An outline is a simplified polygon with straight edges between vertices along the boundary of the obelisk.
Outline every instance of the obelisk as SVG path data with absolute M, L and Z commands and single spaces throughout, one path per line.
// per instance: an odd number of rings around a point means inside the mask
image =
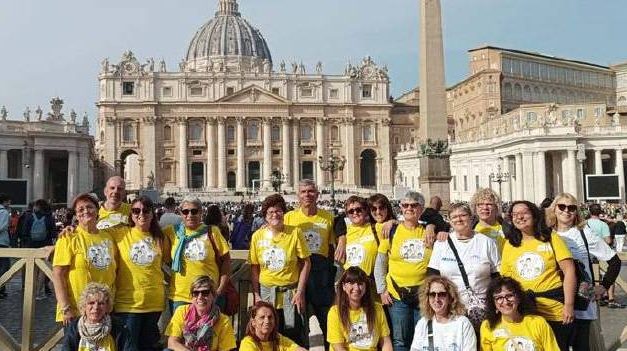
M 434 195 L 440 196 L 446 209 L 450 201 L 450 164 L 448 150 L 448 126 L 447 121 L 443 42 L 440 0 L 419 0 L 421 4 L 420 31 L 420 55 L 419 60 L 420 88 L 420 104 L 418 140 L 422 145 L 426 145 L 429 152 L 420 154 L 420 181 L 421 189 L 427 200 Z M 439 142 L 439 147 L 432 147 Z M 441 150 L 444 144 L 446 150 Z

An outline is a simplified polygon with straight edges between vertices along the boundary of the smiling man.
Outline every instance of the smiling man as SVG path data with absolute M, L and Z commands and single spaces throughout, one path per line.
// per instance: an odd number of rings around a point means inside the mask
M 119 176 L 112 176 L 107 180 L 104 192 L 106 199 L 101 205 L 98 213 L 99 219 L 97 226 L 99 230 L 112 227 L 121 224 L 127 225 L 131 206 L 127 203 L 123 202 L 126 197 L 125 182 L 123 178 Z

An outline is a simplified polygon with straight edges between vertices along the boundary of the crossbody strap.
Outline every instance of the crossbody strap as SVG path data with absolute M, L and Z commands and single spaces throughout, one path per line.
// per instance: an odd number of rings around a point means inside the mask
M 456 248 L 450 236 L 447 239 L 449 245 L 456 259 L 458 267 L 462 276 L 466 289 L 469 290 L 471 289 L 467 274 L 465 270 L 464 266 L 460 258 Z
M 589 249 L 589 245 L 586 237 L 584 233 L 583 229 L 579 229 L 579 231 L 585 245 L 586 250 L 587 254 L 589 267 L 591 275 L 592 282 L 594 282 L 595 281 L 594 276 L 593 264 L 591 258 L 591 257 Z
M 430 351 L 434 351 L 434 345 L 433 328 L 432 321 L 430 318 L 427 322 L 427 326 L 428 346 L 428 350 Z
M 222 256 L 218 250 L 215 241 L 214 236 L 213 238 L 212 226 L 210 226 L 209 225 L 207 234 L 213 248 L 215 261 L 219 271 L 221 266 L 223 259 L 222 261 Z

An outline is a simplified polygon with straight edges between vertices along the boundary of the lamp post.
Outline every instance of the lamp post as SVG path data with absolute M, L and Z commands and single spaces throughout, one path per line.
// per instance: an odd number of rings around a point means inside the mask
M 503 198 L 502 197 L 502 193 L 501 184 L 505 182 L 509 181 L 510 176 L 509 172 L 503 172 L 502 173 L 500 163 L 497 167 L 496 173 L 494 172 L 490 173 L 489 176 L 490 183 L 494 182 L 498 183 L 499 189 L 499 197 Z
M 319 156 L 319 160 L 318 158 L 320 169 L 324 171 L 329 171 L 331 174 L 331 205 L 335 213 L 335 191 L 334 182 L 336 173 L 343 170 L 346 162 L 346 157 L 332 154 L 325 160 L 324 156 Z
M 272 173 L 270 178 L 271 184 L 275 192 L 280 192 L 281 186 L 285 183 L 286 179 L 286 175 L 275 169 Z

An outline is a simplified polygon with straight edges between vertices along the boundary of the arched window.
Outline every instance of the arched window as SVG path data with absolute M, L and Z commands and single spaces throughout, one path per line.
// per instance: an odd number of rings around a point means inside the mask
M 247 139 L 250 140 L 258 140 L 259 138 L 259 125 L 257 121 L 251 121 L 248 123 L 247 130 Z
M 135 141 L 135 135 L 134 126 L 132 122 L 125 122 L 123 125 L 122 136 L 123 142 L 131 142 Z
M 330 127 L 330 140 L 335 142 L 339 141 L 339 127 L 334 125 Z
M 511 99 L 513 96 L 512 86 L 511 83 L 505 83 L 503 89 L 504 97 L 507 99 Z
M 166 125 L 163 130 L 163 137 L 164 141 L 171 141 L 172 139 L 172 132 L 171 127 Z
M 526 101 L 530 101 L 532 100 L 532 96 L 531 89 L 528 85 L 525 85 L 523 91 L 523 100 Z

